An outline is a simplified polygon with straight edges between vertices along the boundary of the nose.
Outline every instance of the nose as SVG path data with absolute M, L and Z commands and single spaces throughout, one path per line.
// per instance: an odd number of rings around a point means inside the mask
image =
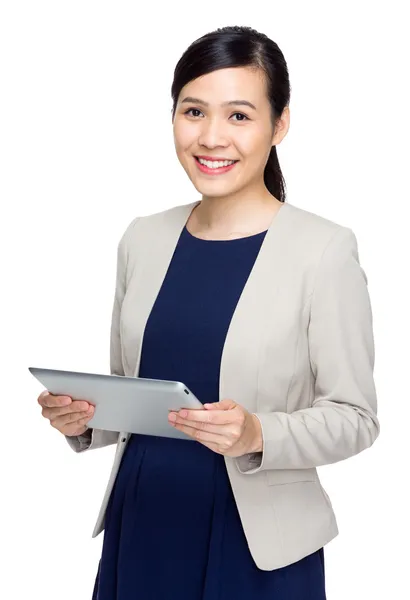
M 198 141 L 199 146 L 204 146 L 208 148 L 223 147 L 228 147 L 229 145 L 228 137 L 221 122 L 216 119 L 210 119 L 202 124 Z

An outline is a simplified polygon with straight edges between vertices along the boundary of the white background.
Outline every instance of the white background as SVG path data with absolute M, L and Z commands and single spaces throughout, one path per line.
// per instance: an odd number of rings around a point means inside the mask
M 116 246 L 131 219 L 200 198 L 176 158 L 172 137 L 170 89 L 176 62 L 192 40 L 223 25 L 251 25 L 276 41 L 287 59 L 292 87 L 290 131 L 277 150 L 287 185 L 289 202 L 352 228 L 358 238 L 360 259 L 366 273 L 373 307 L 376 348 L 375 378 L 378 392 L 381 433 L 374 446 L 356 457 L 318 470 L 336 512 L 341 534 L 325 548 L 328 600 L 410 598 L 408 539 L 410 534 L 408 414 L 409 324 L 408 259 L 410 255 L 408 212 L 409 114 L 408 65 L 409 45 L 404 2 L 314 2 L 190 3 L 150 4 L 138 8 L 136 1 L 3 1 L 0 8 L 1 320 L 2 394 L 0 545 L 2 569 L 0 597 L 9 600 L 26 598 L 90 600 L 104 536 L 90 538 L 114 456 L 114 447 L 77 455 L 42 415 L 36 398 L 43 389 L 27 370 L 28 365 L 109 373 L 109 330 L 115 279 Z

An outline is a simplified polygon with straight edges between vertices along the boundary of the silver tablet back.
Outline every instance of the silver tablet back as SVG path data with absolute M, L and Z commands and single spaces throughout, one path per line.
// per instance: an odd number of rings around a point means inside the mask
M 183 408 L 200 409 L 204 406 L 182 382 L 151 379 L 69 371 L 33 367 L 29 367 L 29 371 L 52 395 L 66 395 L 75 400 L 86 400 L 96 406 L 93 418 L 86 424 L 91 428 L 191 440 L 191 437 L 171 426 L 168 421 L 168 412 L 172 410 L 177 411 Z

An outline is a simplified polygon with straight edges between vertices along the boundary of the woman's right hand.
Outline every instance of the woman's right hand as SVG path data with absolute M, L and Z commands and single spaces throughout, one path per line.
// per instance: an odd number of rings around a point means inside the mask
M 94 406 L 87 401 L 75 400 L 67 396 L 61 396 L 50 394 L 46 389 L 38 396 L 38 402 L 42 408 L 42 415 L 49 420 L 51 425 L 63 434 L 67 436 L 77 436 L 83 434 L 88 428 L 86 424 L 92 417 L 94 413 Z

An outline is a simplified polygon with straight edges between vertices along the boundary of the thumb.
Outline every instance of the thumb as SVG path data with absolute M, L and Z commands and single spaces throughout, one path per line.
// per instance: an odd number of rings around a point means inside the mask
M 204 404 L 204 407 L 209 410 L 229 410 L 234 408 L 237 406 L 236 402 L 230 399 L 224 399 L 219 402 Z

